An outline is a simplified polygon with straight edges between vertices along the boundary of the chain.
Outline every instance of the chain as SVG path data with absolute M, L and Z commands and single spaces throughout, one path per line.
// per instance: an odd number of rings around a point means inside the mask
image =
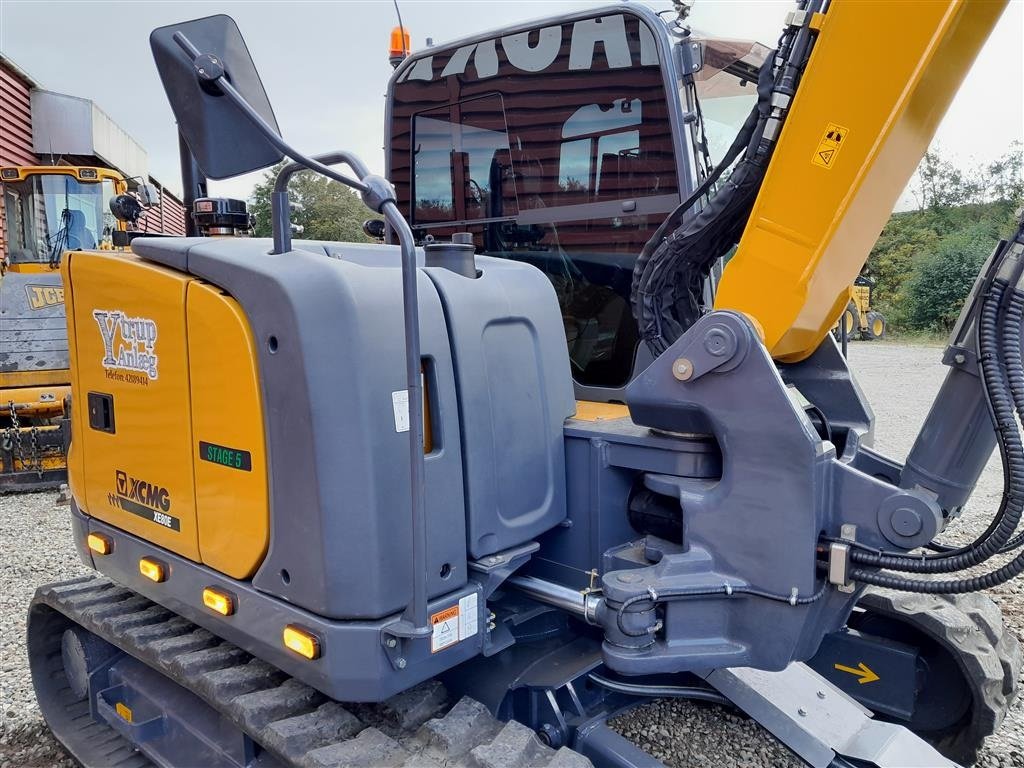
M 20 462 L 24 463 L 22 443 L 19 421 L 16 409 L 13 401 L 9 401 L 8 405 L 12 426 L 14 440 L 15 456 Z
M 23 447 L 19 421 L 16 408 L 13 401 L 9 401 L 8 406 L 12 426 L 4 431 L 4 450 L 10 450 L 11 438 L 13 434 L 13 445 L 15 458 L 21 463 L 23 469 L 34 470 L 41 476 L 42 472 L 42 466 L 38 450 L 37 427 L 31 427 L 30 432 L 31 461 L 26 461 Z
M 30 429 L 31 461 L 27 467 L 29 469 L 34 469 L 39 477 L 42 478 L 42 472 L 43 468 L 41 459 L 39 455 L 38 438 L 38 427 L 34 425 Z

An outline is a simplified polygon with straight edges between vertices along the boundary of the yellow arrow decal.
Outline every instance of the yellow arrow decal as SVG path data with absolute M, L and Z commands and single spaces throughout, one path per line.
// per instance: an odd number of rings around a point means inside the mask
M 857 668 L 850 667 L 836 663 L 833 667 L 839 671 L 848 673 L 858 677 L 859 684 L 871 683 L 880 679 L 880 677 L 864 663 L 860 662 Z

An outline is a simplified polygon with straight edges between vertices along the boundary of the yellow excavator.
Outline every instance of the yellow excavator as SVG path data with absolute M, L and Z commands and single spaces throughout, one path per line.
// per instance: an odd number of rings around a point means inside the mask
M 186 188 L 272 166 L 287 157 L 272 190 L 273 238 L 135 238 L 130 251 L 68 250 L 62 259 L 72 376 L 71 528 L 80 556 L 98 575 L 38 588 L 28 613 L 27 647 L 39 707 L 55 735 L 83 765 L 653 767 L 659 762 L 626 737 L 617 716 L 666 696 L 742 709 L 810 766 L 947 766 L 971 763 L 1016 696 L 1021 650 L 984 591 L 1024 573 L 1024 435 L 1024 228 L 992 251 L 950 340 L 947 377 L 905 462 L 872 448 L 873 414 L 828 331 L 845 309 L 851 284 L 1005 3 L 961 0 L 914 3 L 803 0 L 785 18 L 776 49 L 696 37 L 683 16 L 627 2 L 487 32 L 407 54 L 404 34 L 388 92 L 387 180 L 345 150 L 309 158 L 285 141 L 238 26 L 221 15 L 156 28 L 149 43 L 184 141 Z M 288 179 L 306 169 L 357 190 L 390 244 L 293 241 Z M 941 542 L 998 445 L 1007 488 L 984 533 L 964 547 Z M 710 133 L 733 115 L 732 137 L 715 144 Z M 736 247 L 719 280 L 715 266 Z

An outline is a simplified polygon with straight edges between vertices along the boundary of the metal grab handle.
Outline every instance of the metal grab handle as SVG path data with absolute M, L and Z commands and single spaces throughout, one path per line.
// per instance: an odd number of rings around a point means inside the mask
M 415 242 L 411 228 L 397 208 L 393 190 L 387 180 L 370 173 L 361 160 L 347 152 L 332 153 L 317 159 L 307 157 L 290 146 L 256 111 L 226 78 L 222 63 L 215 56 L 201 53 L 180 30 L 172 36 L 178 46 L 190 57 L 199 79 L 214 85 L 230 99 L 279 151 L 296 161 L 283 169 L 275 184 L 274 196 L 280 195 L 277 215 L 288 215 L 287 186 L 290 175 L 301 168 L 306 168 L 359 191 L 366 206 L 383 215 L 398 236 L 401 250 L 404 324 L 406 346 L 405 353 L 410 428 L 409 432 L 412 548 L 413 597 L 398 623 L 387 626 L 389 634 L 406 637 L 425 637 L 432 633 L 427 614 L 427 581 L 423 433 L 423 407 Z M 286 220 L 283 226 L 275 226 L 275 253 L 287 252 L 290 248 L 290 221 Z M 332 162 L 332 156 L 352 167 L 361 178 L 358 182 L 337 172 L 320 161 Z M 277 245 L 288 247 L 278 251 Z

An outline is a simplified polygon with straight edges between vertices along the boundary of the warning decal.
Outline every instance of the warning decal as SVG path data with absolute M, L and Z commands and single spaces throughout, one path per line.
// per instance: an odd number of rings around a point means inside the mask
M 431 640 L 431 652 L 435 653 L 453 645 L 458 642 L 476 634 L 478 630 L 477 607 L 477 595 L 475 592 L 460 599 L 458 604 L 436 613 L 431 616 L 432 631 Z
M 459 638 L 459 605 L 431 615 L 431 621 L 433 629 L 431 640 L 431 652 L 435 653 L 458 642 Z
M 836 124 L 829 123 L 812 157 L 812 163 L 830 170 L 834 165 L 840 150 L 848 138 L 848 130 Z

